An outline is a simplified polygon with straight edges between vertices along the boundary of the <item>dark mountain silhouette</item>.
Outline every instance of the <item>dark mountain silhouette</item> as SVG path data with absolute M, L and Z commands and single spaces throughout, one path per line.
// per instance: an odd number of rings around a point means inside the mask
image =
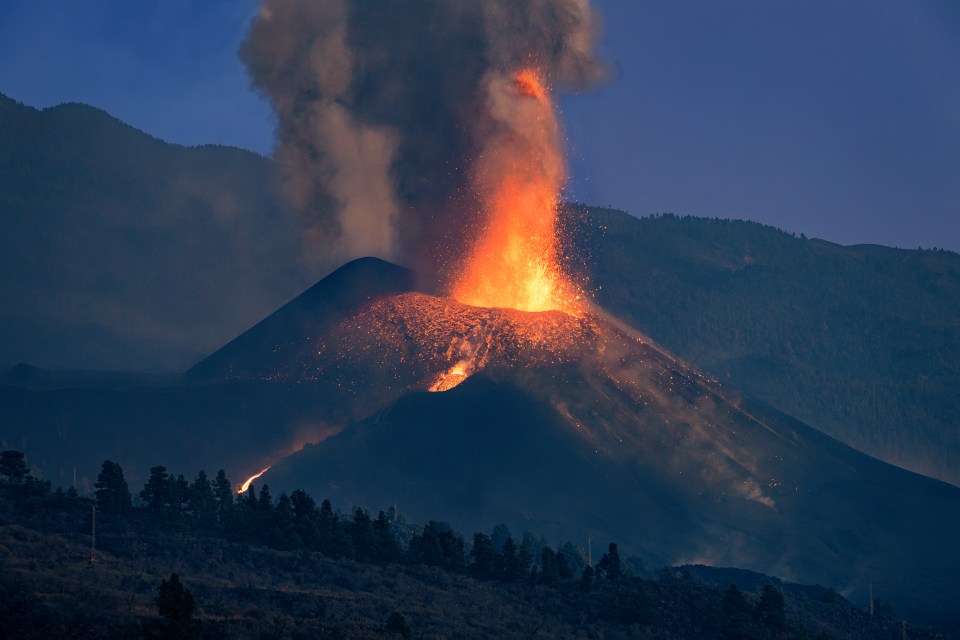
M 5 298 L 0 314 L 0 367 L 22 362 L 48 368 L 86 368 L 143 371 L 181 371 L 295 295 L 316 278 L 305 279 L 297 265 L 299 234 L 294 219 L 280 202 L 271 160 L 246 151 L 218 146 L 188 148 L 162 142 L 88 105 L 66 104 L 38 111 L 0 95 L 0 283 Z

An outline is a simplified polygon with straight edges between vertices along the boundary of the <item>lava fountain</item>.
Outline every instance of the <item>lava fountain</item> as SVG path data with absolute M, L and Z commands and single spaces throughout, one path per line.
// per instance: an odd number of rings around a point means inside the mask
M 548 84 L 538 68 L 524 68 L 514 75 L 491 74 L 486 81 L 486 94 L 495 132 L 488 140 L 473 169 L 472 184 L 480 200 L 483 220 L 476 242 L 453 283 L 450 294 L 459 301 L 473 306 L 507 308 L 533 312 L 557 310 L 576 315 L 581 311 L 583 295 L 560 267 L 558 252 L 557 210 L 566 173 L 559 125 Z

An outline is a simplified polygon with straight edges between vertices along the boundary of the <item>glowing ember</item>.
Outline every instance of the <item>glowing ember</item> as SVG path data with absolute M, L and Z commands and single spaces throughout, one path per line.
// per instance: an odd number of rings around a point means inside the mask
M 581 293 L 564 274 L 558 263 L 556 217 L 565 170 L 559 126 L 548 86 L 537 69 L 523 69 L 513 78 L 495 75 L 488 79 L 488 98 L 497 128 L 475 166 L 474 185 L 481 200 L 485 222 L 479 238 L 453 285 L 452 294 L 457 300 L 474 306 L 510 308 L 528 311 L 559 310 L 575 314 L 581 310 Z
M 259 472 L 248 478 L 241 486 L 237 493 L 242 494 L 246 492 L 249 488 L 253 481 L 261 476 L 270 469 L 270 465 Z

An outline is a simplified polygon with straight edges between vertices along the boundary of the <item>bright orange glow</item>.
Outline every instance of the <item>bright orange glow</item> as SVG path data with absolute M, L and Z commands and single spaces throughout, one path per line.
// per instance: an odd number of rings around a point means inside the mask
M 246 492 L 249 488 L 253 481 L 261 476 L 270 469 L 270 465 L 256 474 L 248 478 L 241 486 L 237 493 L 242 494 Z
M 548 86 L 537 69 L 524 69 L 512 78 L 494 76 L 488 80 L 488 99 L 498 127 L 476 164 L 473 183 L 482 203 L 484 223 L 476 243 L 454 282 L 451 295 L 463 303 L 480 307 L 511 308 L 526 311 L 558 310 L 576 314 L 580 311 L 582 295 L 560 269 L 557 251 L 557 211 L 565 170 L 559 126 Z
M 432 385 L 427 389 L 432 392 L 439 392 L 446 391 L 455 387 L 465 380 L 472 374 L 475 366 L 473 359 L 460 361 L 448 370 L 440 374 Z
M 519 91 L 524 95 L 535 98 L 540 101 L 547 101 L 549 104 L 549 89 L 539 76 L 536 70 L 532 69 L 523 69 L 517 75 L 515 80 Z
M 575 316 L 560 311 L 528 312 L 507 308 L 486 308 L 467 305 L 450 298 L 432 296 L 420 293 L 407 293 L 376 300 L 339 325 L 329 338 L 340 358 L 375 358 L 380 376 L 401 388 L 423 388 L 435 392 L 448 391 L 480 371 L 495 376 L 508 371 L 544 367 L 577 361 L 596 339 L 595 324 L 588 312 Z

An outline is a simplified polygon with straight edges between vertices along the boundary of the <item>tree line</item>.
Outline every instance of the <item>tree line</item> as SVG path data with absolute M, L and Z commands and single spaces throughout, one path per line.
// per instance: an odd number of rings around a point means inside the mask
M 626 625 L 647 624 L 657 615 L 642 579 L 629 575 L 636 569 L 622 560 L 617 543 L 610 542 L 598 562 L 588 562 L 572 543 L 553 547 L 528 532 L 516 539 L 505 524 L 496 526 L 491 533 L 476 532 L 468 548 L 463 536 L 443 521 L 431 521 L 417 529 L 381 509 L 374 518 L 362 507 L 347 515 L 337 512 L 326 498 L 319 505 L 309 494 L 299 489 L 274 499 L 267 484 L 258 489 L 251 483 L 244 493 L 237 493 L 221 468 L 213 479 L 201 470 L 191 482 L 182 474 L 170 474 L 165 466 L 153 466 L 136 502 L 120 465 L 106 459 L 97 478 L 93 503 L 106 524 L 186 529 L 236 542 L 265 546 L 282 551 L 311 551 L 336 559 L 350 559 L 360 563 L 424 565 L 470 576 L 480 581 L 563 587 L 562 593 L 578 592 L 590 600 L 575 600 L 579 606 L 589 606 L 597 618 Z M 772 637 L 787 629 L 782 593 L 770 585 L 753 604 L 733 586 L 724 595 L 721 609 L 723 638 Z M 0 453 L 0 494 L 29 504 L 45 497 L 61 500 L 83 500 L 72 490 L 51 492 L 50 483 L 32 478 L 20 451 L 4 451 Z M 163 582 L 155 600 L 162 620 L 151 623 L 149 636 L 160 637 L 177 628 L 187 637 L 197 637 L 192 596 L 175 574 Z M 673 583 L 682 586 L 671 573 L 660 577 L 661 590 Z M 406 623 L 397 617 L 392 623 L 399 629 Z
M 528 532 L 516 540 L 506 525 L 498 525 L 491 533 L 475 532 L 468 552 L 464 537 L 444 522 L 432 520 L 418 530 L 381 510 L 374 516 L 359 506 L 349 516 L 335 511 L 328 498 L 319 504 L 301 488 L 274 498 L 266 483 L 258 489 L 252 482 L 243 493 L 237 493 L 222 468 L 212 480 L 202 469 L 191 482 L 182 473 L 174 475 L 162 464 L 151 468 L 147 481 L 137 494 L 139 506 L 134 505 L 135 500 L 120 464 L 105 459 L 95 483 L 95 504 L 101 515 L 118 521 L 140 515 L 169 526 L 194 528 L 238 542 L 258 544 L 279 550 L 310 550 L 335 559 L 346 558 L 361 562 L 385 564 L 396 562 L 440 567 L 451 572 L 468 574 L 481 581 L 492 580 L 510 583 L 556 584 L 578 580 L 587 589 L 595 580 L 620 581 L 625 575 L 617 543 L 611 542 L 597 564 L 584 560 L 581 550 L 569 542 L 554 548 Z M 21 451 L 5 451 L 0 454 L 0 474 L 8 477 L 7 490 L 38 496 L 50 494 L 50 482 L 31 478 Z M 57 494 L 77 496 L 72 488 L 65 493 L 58 489 Z

